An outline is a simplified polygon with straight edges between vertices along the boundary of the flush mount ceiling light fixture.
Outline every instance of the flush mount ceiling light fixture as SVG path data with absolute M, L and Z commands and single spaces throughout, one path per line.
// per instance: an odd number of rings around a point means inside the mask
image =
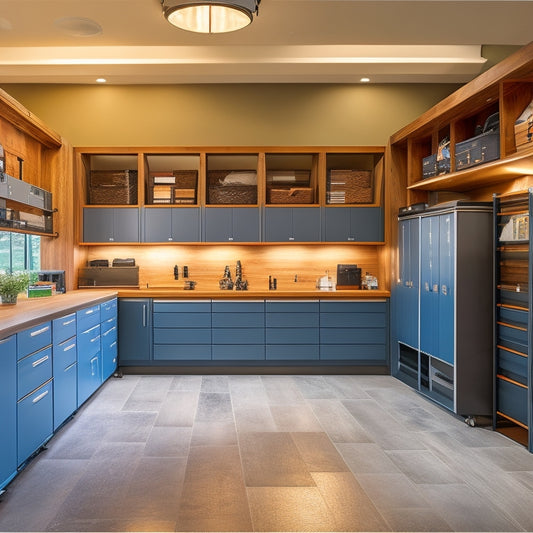
M 162 4 L 165 18 L 173 25 L 181 29 L 201 33 L 223 33 L 235 31 L 244 28 L 252 22 L 254 13 L 258 14 L 258 6 L 261 0 L 162 0 Z

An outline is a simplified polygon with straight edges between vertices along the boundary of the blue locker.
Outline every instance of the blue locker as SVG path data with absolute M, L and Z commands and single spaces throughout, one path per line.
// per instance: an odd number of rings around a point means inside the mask
M 438 341 L 438 349 L 435 357 L 454 365 L 455 339 L 455 228 L 455 213 L 448 213 L 439 217 L 439 268 L 440 290 L 438 301 L 438 314 L 439 318 Z

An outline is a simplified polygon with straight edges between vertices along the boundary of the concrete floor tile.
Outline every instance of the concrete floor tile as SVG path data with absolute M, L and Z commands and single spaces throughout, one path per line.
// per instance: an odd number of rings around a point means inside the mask
M 192 428 L 173 427 L 161 426 L 154 426 L 148 439 L 144 451 L 144 455 L 154 457 L 188 457 L 192 433 Z
M 309 432 L 291 432 L 291 438 L 295 443 L 301 456 L 310 472 L 344 472 L 349 470 L 342 457 L 326 434 L 322 432 L 317 433 Z
M 355 474 L 376 473 L 400 473 L 399 469 L 394 463 L 386 452 L 378 445 L 374 443 L 366 443 L 337 443 L 336 447 L 351 471 Z

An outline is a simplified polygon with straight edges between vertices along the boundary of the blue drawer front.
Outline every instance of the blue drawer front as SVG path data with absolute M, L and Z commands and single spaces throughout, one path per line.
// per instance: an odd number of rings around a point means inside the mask
M 113 317 L 101 322 L 101 329 L 102 335 L 107 331 L 108 331 L 114 328 L 116 329 L 117 321 L 117 317 Z
M 247 344 L 233 345 L 227 344 L 229 345 L 212 345 L 212 360 L 226 360 L 230 361 L 235 360 L 265 360 L 265 349 L 264 344 Z
M 211 344 L 211 328 L 190 328 L 192 329 L 185 328 L 176 330 L 172 329 L 165 329 L 155 328 L 153 334 L 154 340 L 154 344 Z
M 53 320 L 52 324 L 53 338 L 53 343 L 58 344 L 76 335 L 77 330 L 76 327 L 76 314 L 72 313 L 63 317 Z
M 258 327 L 264 327 L 265 318 L 263 313 L 236 313 L 230 312 L 224 313 L 218 312 L 212 314 L 212 327 L 226 328 L 241 327 L 239 328 L 251 327 L 249 328 Z
M 100 324 L 94 326 L 88 330 L 84 331 L 78 335 L 77 341 L 79 358 L 83 357 L 86 358 L 90 357 L 100 351 Z
M 106 330 L 103 329 L 104 325 L 101 326 L 101 341 L 102 345 L 107 344 L 108 345 L 117 340 L 118 336 L 118 332 L 116 324 Z
M 300 302 L 296 301 L 292 302 L 286 301 L 266 301 L 266 312 L 293 313 L 319 313 L 319 301 L 314 302 L 304 301 Z
M 497 356 L 498 364 L 497 373 L 519 382 L 527 386 L 528 378 L 527 380 L 528 372 L 528 360 L 526 356 L 522 356 L 508 351 L 501 348 L 497 348 Z
M 528 324 L 528 312 L 526 311 L 519 310 L 502 307 L 498 307 L 498 320 L 509 324 L 525 328 L 527 328 Z
M 40 386 L 45 382 L 52 378 L 52 349 L 49 347 L 34 353 L 18 361 L 17 368 L 17 396 L 19 400 Z
M 264 328 L 234 328 L 220 329 L 212 328 L 212 344 L 264 344 L 265 340 L 265 332 Z
M 17 336 L 17 353 L 18 359 L 20 359 L 51 344 L 52 334 L 51 336 L 52 328 L 51 322 L 46 322 L 18 333 Z
M 77 403 L 78 407 L 82 405 L 100 386 L 102 382 L 101 351 L 100 350 L 90 356 L 85 353 L 78 358 L 77 371 L 78 386 L 77 389 Z
M 18 446 L 18 465 L 22 464 L 52 436 L 53 430 L 53 389 L 52 380 L 42 386 L 30 395 L 19 401 L 17 405 L 18 424 L 17 428 Z
M 75 362 L 59 371 L 54 371 L 54 383 L 53 387 L 54 391 L 54 431 L 72 414 L 77 410 L 77 364 Z M 55 367 L 55 358 L 54 365 Z
M 192 344 L 191 345 L 183 344 L 158 345 L 156 344 L 153 349 L 153 356 L 154 360 L 211 360 L 211 344 L 206 345 Z
M 266 340 L 267 344 L 318 344 L 319 340 L 319 332 L 318 328 L 270 328 L 266 330 Z
M 76 362 L 77 358 L 77 341 L 76 336 L 53 347 L 53 370 L 54 376 L 63 371 L 67 367 Z
M 286 345 L 269 345 L 267 344 L 265 348 L 266 350 L 265 354 L 267 360 L 283 360 L 287 361 L 294 360 L 319 360 L 319 349 L 318 345 L 312 345 L 314 344 L 307 345 L 303 344 L 299 345 L 294 345 L 290 344 Z
M 354 329 L 348 328 L 320 328 L 320 339 L 322 344 L 386 344 L 386 332 L 385 328 Z
M 104 322 L 117 316 L 117 299 L 115 298 L 100 304 L 100 321 Z
M 359 361 L 369 361 L 382 362 L 387 360 L 386 346 L 378 344 L 351 344 L 346 345 L 342 344 L 332 344 L 328 345 L 320 345 L 320 360 L 348 360 L 356 362 Z
M 320 315 L 320 327 L 334 328 L 351 327 L 356 328 L 379 327 L 385 327 L 387 322 L 386 315 L 381 313 L 326 313 L 322 312 Z
M 386 313 L 387 309 L 387 302 L 364 302 L 342 301 L 320 301 L 320 311 L 330 313 L 344 313 L 348 312 L 367 313 Z
M 95 326 L 101 322 L 100 317 L 100 305 L 96 305 L 81 310 L 76 313 L 77 319 L 77 329 L 78 333 L 85 331 Z
M 211 313 L 211 302 L 203 301 L 195 302 L 197 301 L 177 302 L 173 301 L 169 302 L 155 301 L 153 303 L 153 311 L 156 313 L 172 313 L 176 312 L 180 313 Z
M 528 412 L 527 389 L 501 379 L 497 379 L 497 410 L 502 413 L 525 425 L 528 425 Z
M 265 308 L 264 301 L 256 302 L 238 302 L 212 301 L 212 313 L 263 313 Z
M 211 313 L 195 312 L 197 313 L 153 313 L 153 323 L 154 327 L 165 328 L 174 328 L 191 327 L 206 328 L 211 327 Z
M 319 313 L 296 313 L 266 313 L 266 324 L 267 328 L 274 327 L 281 328 L 285 327 L 290 328 L 296 328 L 300 327 L 307 328 L 319 328 Z
M 528 336 L 527 331 L 499 324 L 497 326 L 498 344 L 505 346 L 505 347 L 513 349 L 522 353 L 528 353 Z
M 115 371 L 117 367 L 117 361 L 118 349 L 117 339 L 116 334 L 114 337 L 103 339 L 102 346 L 102 377 L 104 381 L 111 376 Z

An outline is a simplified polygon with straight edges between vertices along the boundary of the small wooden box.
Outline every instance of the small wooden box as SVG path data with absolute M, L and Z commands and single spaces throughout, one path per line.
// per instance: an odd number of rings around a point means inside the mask
M 533 117 L 530 117 L 529 119 L 514 126 L 515 138 L 516 149 L 519 151 L 529 149 L 533 146 Z
M 275 188 L 269 189 L 269 203 L 274 204 L 309 204 L 313 203 L 313 189 L 309 187 L 286 187 L 284 188 Z

